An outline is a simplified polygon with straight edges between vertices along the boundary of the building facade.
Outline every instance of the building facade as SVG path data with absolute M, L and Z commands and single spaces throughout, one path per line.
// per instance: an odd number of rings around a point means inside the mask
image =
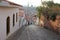
M 1 1 L 0 4 L 0 40 L 6 40 L 6 38 L 7 38 L 13 33 L 17 30 L 19 29 L 19 9 L 23 7 L 22 6 L 8 1 Z

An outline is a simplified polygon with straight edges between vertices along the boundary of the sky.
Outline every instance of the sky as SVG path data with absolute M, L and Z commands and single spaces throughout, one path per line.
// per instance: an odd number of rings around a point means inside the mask
M 29 6 L 34 5 L 32 6 L 37 6 L 41 5 L 41 0 L 7 0 L 18 4 L 25 6 L 27 6 L 29 2 L 29 5 Z M 60 3 L 60 0 L 52 0 L 56 3 Z

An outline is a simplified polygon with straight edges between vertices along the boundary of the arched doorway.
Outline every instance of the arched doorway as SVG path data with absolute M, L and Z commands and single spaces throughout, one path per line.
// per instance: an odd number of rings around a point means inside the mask
M 10 17 L 7 17 L 6 24 L 6 30 L 7 36 L 9 34 L 10 30 Z
M 18 13 L 16 13 L 16 23 L 18 18 Z
M 13 14 L 13 28 L 15 24 L 15 14 Z

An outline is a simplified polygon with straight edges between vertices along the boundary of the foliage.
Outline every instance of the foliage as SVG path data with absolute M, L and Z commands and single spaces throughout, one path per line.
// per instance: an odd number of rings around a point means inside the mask
M 37 16 L 40 18 L 42 11 L 42 7 L 40 6 L 35 9 L 38 11 Z
M 55 3 L 52 1 L 47 1 L 49 2 L 44 1 L 43 3 L 42 1 L 42 6 L 40 6 L 36 8 L 38 12 L 38 14 L 37 14 L 40 19 L 41 14 L 48 16 L 54 13 L 58 13 L 60 10 L 60 4 L 56 3 Z

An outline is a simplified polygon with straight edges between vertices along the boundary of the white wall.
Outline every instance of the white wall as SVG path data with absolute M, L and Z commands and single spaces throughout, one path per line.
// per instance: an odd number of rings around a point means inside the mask
M 15 32 L 16 30 L 19 29 L 19 18 L 18 18 L 18 22 L 16 22 L 16 20 L 15 20 L 15 26 L 13 27 L 13 14 L 15 14 L 15 19 L 16 19 L 16 13 L 18 13 L 18 15 L 19 15 L 19 11 L 18 8 L 7 8 L 7 7 L 0 7 L 0 40 L 5 40 L 7 37 L 10 36 L 13 32 Z M 8 36 L 6 35 L 6 20 L 8 16 L 10 17 L 10 32 Z M 19 17 L 19 16 L 18 16 Z

